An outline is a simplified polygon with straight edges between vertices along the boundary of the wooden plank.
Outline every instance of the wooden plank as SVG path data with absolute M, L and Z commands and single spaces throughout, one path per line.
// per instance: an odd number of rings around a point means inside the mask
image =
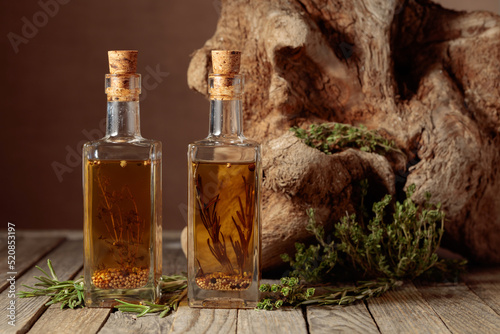
M 309 333 L 314 334 L 345 333 L 379 333 L 377 327 L 364 303 L 360 302 L 352 305 L 344 306 L 308 306 L 306 310 L 307 321 L 309 326 Z
M 118 312 L 111 313 L 107 321 L 99 332 L 99 334 L 114 334 L 118 333 L 122 334 L 159 333 L 166 333 L 170 330 L 173 320 L 174 315 L 172 314 L 161 319 L 157 314 L 149 314 L 139 318 L 134 314 L 117 311 Z M 96 333 L 94 332 L 88 331 L 83 333 Z
M 280 333 L 301 334 L 308 333 L 307 329 L 307 325 L 302 312 L 301 308 L 282 307 L 282 308 L 273 311 L 253 310 L 242 309 L 238 310 L 237 333 Z
M 74 310 L 68 309 L 61 310 L 59 303 L 49 307 L 36 322 L 28 333 L 32 333 L 77 334 L 97 333 L 109 316 L 112 310 L 105 308 L 79 308 Z M 84 274 L 82 269 L 74 278 L 78 278 Z
M 61 237 L 43 238 L 21 238 L 23 237 L 16 239 L 15 260 L 15 266 L 14 270 L 9 270 L 7 261 L 0 262 L 0 292 L 4 290 L 8 286 L 9 282 L 6 281 L 7 277 L 12 275 L 8 272 L 15 272 L 16 280 L 29 269 L 33 267 L 41 258 L 61 244 L 65 239 Z M 7 260 L 7 248 L 4 249 L 2 254 Z
M 401 288 L 390 291 L 379 297 L 367 301 L 368 308 L 374 319 L 381 333 L 451 333 L 443 322 L 422 297 L 420 293 L 412 283 L 405 283 Z
M 97 333 L 100 328 L 109 316 L 111 309 L 90 308 L 68 309 L 61 310 L 60 305 L 51 305 L 36 322 L 30 330 L 29 333 L 59 334 L 82 334 Z
M 495 268 L 477 268 L 466 274 L 465 279 L 467 286 L 487 304 L 491 308 L 500 316 L 500 266 Z
M 15 300 L 15 304 L 16 308 L 15 312 L 16 320 L 15 326 L 10 326 L 7 321 L 0 322 L 0 333 L 26 333 L 29 329 L 46 309 L 45 303 L 50 299 L 44 297 L 32 298 L 8 298 L 9 288 L 0 294 L 0 309 L 6 310 L 11 300 Z M 83 245 L 82 241 L 66 241 L 52 252 L 48 254 L 38 262 L 38 265 L 48 270 L 46 263 L 49 257 L 52 261 L 59 279 L 64 280 L 72 278 L 82 267 L 83 259 Z M 40 276 L 40 271 L 33 267 L 26 272 L 23 276 L 16 280 L 16 292 L 27 289 L 20 285 L 24 284 L 31 286 L 38 282 L 33 276 Z
M 500 316 L 497 314 L 464 284 L 456 284 L 450 285 L 438 284 L 440 285 L 426 286 L 418 285 L 417 288 L 427 302 L 439 316 L 450 330 L 455 333 L 500 333 Z
M 178 333 L 236 333 L 237 315 L 239 310 L 233 309 L 213 309 L 191 308 L 183 302 L 174 315 L 172 326 L 169 333 L 173 334 Z

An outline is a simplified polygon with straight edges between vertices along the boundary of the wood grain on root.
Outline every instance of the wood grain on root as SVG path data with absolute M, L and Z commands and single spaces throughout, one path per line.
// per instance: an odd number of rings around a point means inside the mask
M 390 174 L 403 185 L 416 184 L 415 201 L 423 202 L 425 192 L 431 192 L 434 202 L 441 202 L 447 215 L 445 243 L 450 247 L 473 259 L 483 262 L 500 263 L 500 48 L 500 17 L 488 12 L 457 12 L 446 9 L 427 0 L 278 0 L 222 0 L 222 10 L 216 32 L 193 56 L 188 72 L 188 84 L 194 89 L 206 95 L 206 77 L 210 66 L 209 51 L 213 49 L 237 49 L 242 51 L 242 72 L 246 75 L 245 124 L 247 136 L 268 144 L 263 154 L 266 161 L 263 220 L 263 248 L 274 256 L 289 248 L 290 243 L 278 244 L 276 239 L 300 241 L 308 237 L 305 227 L 304 207 L 317 206 L 327 226 L 336 223 L 339 212 L 349 211 L 356 201 L 348 195 L 352 190 L 352 181 L 371 175 L 383 176 L 381 185 L 391 180 L 387 175 L 387 163 L 357 152 L 348 151 L 328 157 L 315 155 L 285 134 L 291 126 L 330 121 L 366 125 L 393 139 L 407 155 L 407 170 L 399 173 L 393 165 Z M 263 266 L 274 266 L 274 261 L 266 259 Z M 283 148 L 270 144 L 275 140 L 282 143 Z M 287 156 L 279 157 L 280 150 L 287 150 Z

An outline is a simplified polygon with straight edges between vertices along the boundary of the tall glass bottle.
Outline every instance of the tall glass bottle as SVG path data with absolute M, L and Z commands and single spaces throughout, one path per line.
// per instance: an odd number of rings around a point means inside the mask
M 213 74 L 209 76 L 210 110 L 209 134 L 206 139 L 192 143 L 188 148 L 188 299 L 190 307 L 231 308 L 254 308 L 259 298 L 260 264 L 260 196 L 261 172 L 261 149 L 259 144 L 244 137 L 242 129 L 242 108 L 243 76 L 239 74 L 240 52 L 234 51 L 212 51 Z
M 105 78 L 107 101 L 107 124 L 105 137 L 99 140 L 86 143 L 83 148 L 84 229 L 84 256 L 85 304 L 89 307 L 110 307 L 116 304 L 116 298 L 132 302 L 149 301 L 154 302 L 157 297 L 157 282 L 161 275 L 162 253 L 161 243 L 162 233 L 161 200 L 161 145 L 159 141 L 145 139 L 141 136 L 139 120 L 139 96 L 141 89 L 140 74 L 136 74 L 137 51 L 108 51 L 110 72 Z

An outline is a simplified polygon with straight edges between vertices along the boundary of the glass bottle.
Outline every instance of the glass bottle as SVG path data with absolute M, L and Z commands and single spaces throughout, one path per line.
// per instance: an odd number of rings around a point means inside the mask
M 137 51 L 108 51 L 110 74 L 105 75 L 105 82 L 107 98 L 107 124 L 105 137 L 99 140 L 86 143 L 83 148 L 84 235 L 84 257 L 85 305 L 89 307 L 110 307 L 116 304 L 115 298 L 131 302 L 149 301 L 154 302 L 157 298 L 157 284 L 161 275 L 162 255 L 161 240 L 162 236 L 161 197 L 161 142 L 141 137 L 139 119 L 139 95 L 141 91 L 141 75 L 136 73 Z
M 255 308 L 259 298 L 260 264 L 260 196 L 261 174 L 261 148 L 259 144 L 244 137 L 242 129 L 242 108 L 243 76 L 239 74 L 240 52 L 234 51 L 212 51 L 213 74 L 209 76 L 210 110 L 209 134 L 207 138 L 190 144 L 188 148 L 188 302 L 191 307 L 226 308 Z

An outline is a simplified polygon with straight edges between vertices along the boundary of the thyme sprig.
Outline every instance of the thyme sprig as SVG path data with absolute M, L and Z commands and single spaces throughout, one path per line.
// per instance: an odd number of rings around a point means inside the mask
M 404 154 L 396 145 L 393 141 L 387 139 L 374 130 L 368 130 L 365 125 L 353 126 L 348 124 L 336 123 L 325 123 L 321 124 L 311 124 L 308 130 L 297 127 L 290 128 L 297 137 L 304 140 L 305 144 L 321 151 L 327 154 L 338 152 L 345 148 L 351 147 L 359 149 L 366 152 L 372 152 L 384 155 L 390 151 Z
M 307 247 L 302 243 L 295 243 L 296 251 L 294 259 L 287 254 L 281 254 L 281 257 L 284 262 L 289 262 L 293 269 L 290 274 L 291 277 L 298 277 L 307 282 L 312 284 L 325 281 L 333 270 L 338 261 L 338 253 L 335 246 L 335 241 L 331 240 L 330 242 L 325 241 L 325 234 L 324 227 L 316 223 L 314 209 L 307 209 L 308 223 L 306 227 L 307 231 L 314 235 L 318 243 L 317 245 L 310 245 Z
M 309 298 L 313 296 L 315 292 L 315 288 L 307 288 L 303 285 L 300 284 L 300 280 L 295 277 L 282 277 L 279 284 L 262 284 L 258 289 L 264 294 L 260 301 L 255 308 L 265 310 L 272 310 L 277 309 L 285 305 L 290 305 L 295 306 L 309 300 Z
M 421 275 L 434 266 L 438 260 L 436 252 L 440 244 L 444 229 L 445 214 L 441 209 L 440 204 L 434 205 L 430 203 L 430 194 L 426 194 L 426 199 L 422 205 L 417 205 L 411 198 L 415 191 L 415 185 L 409 185 L 406 194 L 406 199 L 402 202 L 396 202 L 392 209 L 394 213 L 390 216 L 387 212 L 392 201 L 392 197 L 388 194 L 380 201 L 373 205 L 373 217 L 366 226 L 358 222 L 355 215 L 345 215 L 336 226 L 335 236 L 340 240 L 338 250 L 346 255 L 348 260 L 354 269 L 369 277 L 381 277 L 399 279 L 413 279 Z

